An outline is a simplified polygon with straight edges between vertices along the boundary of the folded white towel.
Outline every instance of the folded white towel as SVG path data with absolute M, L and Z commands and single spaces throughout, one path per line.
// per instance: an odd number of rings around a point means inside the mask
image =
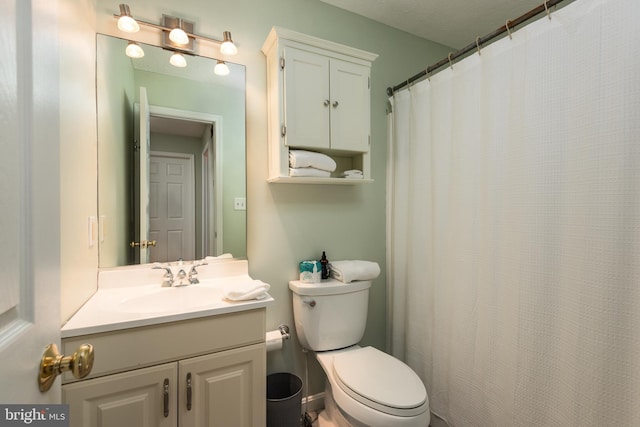
M 328 171 L 317 169 L 310 167 L 305 167 L 301 168 L 289 168 L 289 176 L 308 177 L 318 177 L 329 178 L 331 174 Z
M 371 280 L 376 278 L 380 273 L 380 268 L 377 262 L 358 260 L 345 260 L 343 261 L 331 261 L 330 266 L 331 276 L 338 280 L 347 283 L 358 280 Z
M 360 170 L 347 170 L 343 172 L 343 174 L 344 178 L 349 179 L 363 179 L 363 172 Z
M 259 280 L 253 280 L 253 281 L 242 283 L 232 285 L 225 289 L 224 294 L 224 298 L 231 301 L 243 301 L 255 299 L 262 299 L 267 296 L 267 292 L 270 288 L 270 285 Z
M 221 260 L 232 259 L 233 257 L 233 255 L 229 253 L 225 253 L 218 256 L 206 256 L 204 260 L 208 262 Z
M 336 168 L 336 163 L 332 158 L 325 154 L 303 150 L 289 150 L 289 159 L 290 167 L 295 168 L 306 168 L 311 167 L 317 169 L 333 172 Z

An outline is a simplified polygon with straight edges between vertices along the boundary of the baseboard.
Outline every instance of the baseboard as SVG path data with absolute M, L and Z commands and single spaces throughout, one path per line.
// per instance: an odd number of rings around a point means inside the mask
M 305 400 L 307 404 L 306 410 L 309 412 L 314 411 L 319 411 L 324 409 L 324 391 L 307 397 L 302 399 L 302 407 L 304 411 L 305 405 Z
M 304 412 L 305 406 L 305 401 L 307 401 L 306 412 L 317 412 L 324 409 L 324 397 L 325 393 L 321 392 L 302 399 L 302 408 Z M 449 427 L 447 421 L 432 412 L 431 417 L 430 427 Z

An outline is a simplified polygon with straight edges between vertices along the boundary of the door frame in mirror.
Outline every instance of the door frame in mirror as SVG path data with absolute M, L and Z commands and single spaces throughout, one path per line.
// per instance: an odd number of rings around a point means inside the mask
M 223 173 L 221 165 L 223 161 L 222 142 L 223 116 L 153 105 L 149 105 L 150 116 L 174 119 L 211 124 L 213 131 L 213 150 L 215 162 L 214 169 L 214 186 L 213 190 L 214 200 L 214 206 L 216 254 L 206 254 L 207 255 L 218 255 L 222 254 L 223 248 L 223 220 L 222 203 Z M 206 191 L 204 184 L 202 192 Z

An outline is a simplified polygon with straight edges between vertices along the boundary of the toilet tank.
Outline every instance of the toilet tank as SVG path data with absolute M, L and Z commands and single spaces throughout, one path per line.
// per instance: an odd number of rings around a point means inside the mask
M 303 347 L 315 351 L 322 351 L 342 348 L 357 344 L 363 337 L 366 325 L 368 306 L 368 298 L 371 281 L 357 281 L 349 283 L 344 283 L 330 278 L 319 283 L 307 283 L 299 281 L 290 281 L 289 286 L 293 293 L 293 306 L 295 325 L 298 338 Z

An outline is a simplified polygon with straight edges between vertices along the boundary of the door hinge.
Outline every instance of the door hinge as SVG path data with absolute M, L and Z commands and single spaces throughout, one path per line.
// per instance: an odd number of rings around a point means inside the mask
M 371 137 L 372 136 L 368 135 L 368 141 L 369 147 L 371 144 Z
M 285 59 L 286 58 L 282 57 L 280 59 L 280 66 L 281 70 L 284 70 L 285 66 Z
M 368 77 L 368 89 L 370 89 L 370 77 Z
M 286 126 L 283 124 L 282 123 L 281 130 L 281 136 L 284 137 L 286 136 Z

